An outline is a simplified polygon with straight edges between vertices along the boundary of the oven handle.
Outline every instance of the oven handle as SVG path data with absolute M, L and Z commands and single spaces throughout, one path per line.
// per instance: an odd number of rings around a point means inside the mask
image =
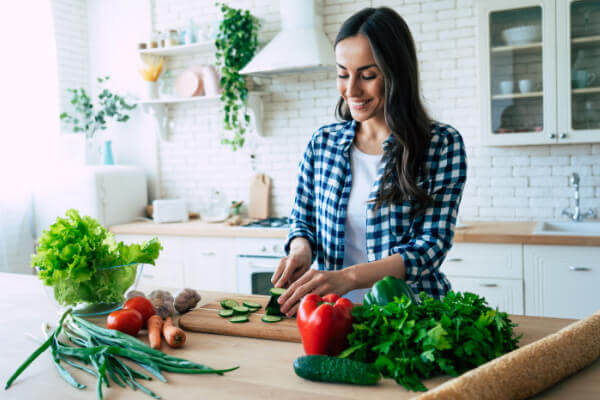
M 252 262 L 249 262 L 248 265 L 250 269 L 255 270 L 265 270 L 270 272 L 274 272 L 277 268 L 277 266 L 269 266 L 259 265 Z

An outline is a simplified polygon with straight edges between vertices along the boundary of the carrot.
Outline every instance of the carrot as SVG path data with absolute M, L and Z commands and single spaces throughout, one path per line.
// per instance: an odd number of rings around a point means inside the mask
M 163 324 L 163 320 L 159 315 L 155 314 L 150 317 L 147 322 L 148 335 L 150 347 L 154 349 L 160 349 L 161 343 L 161 333 Z
M 178 348 L 183 346 L 186 340 L 186 334 L 181 328 L 174 326 L 173 322 L 171 317 L 167 317 L 163 325 L 163 335 L 168 345 L 174 348 Z

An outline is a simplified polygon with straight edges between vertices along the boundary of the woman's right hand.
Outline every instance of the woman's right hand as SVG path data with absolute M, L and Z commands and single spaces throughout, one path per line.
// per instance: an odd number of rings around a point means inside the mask
M 286 288 L 298 279 L 308 271 L 312 262 L 312 252 L 309 241 L 302 237 L 296 237 L 290 244 L 290 250 L 288 256 L 282 258 L 271 280 L 275 287 L 282 287 Z

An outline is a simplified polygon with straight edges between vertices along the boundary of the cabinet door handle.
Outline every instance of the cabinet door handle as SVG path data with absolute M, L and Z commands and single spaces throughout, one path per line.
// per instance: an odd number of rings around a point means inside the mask
M 567 136 L 567 134 L 565 133 L 561 133 L 560 135 L 560 139 L 565 139 Z
M 152 278 L 153 280 L 154 276 L 155 275 L 147 274 L 142 274 L 142 277 L 147 278 Z
M 550 139 L 554 139 L 556 138 L 556 134 L 554 133 L 550 133 L 549 136 Z
M 573 266 L 569 266 L 569 270 L 574 271 L 591 271 L 591 268 L 587 267 L 581 267 Z
M 491 288 L 494 287 L 498 287 L 498 284 L 494 283 L 488 283 L 486 284 L 481 284 L 482 287 L 487 287 Z
M 210 257 L 215 256 L 216 253 L 214 252 L 204 252 L 200 254 L 203 256 L 205 256 Z
M 446 261 L 451 262 L 461 262 L 464 260 L 461 258 L 450 258 Z

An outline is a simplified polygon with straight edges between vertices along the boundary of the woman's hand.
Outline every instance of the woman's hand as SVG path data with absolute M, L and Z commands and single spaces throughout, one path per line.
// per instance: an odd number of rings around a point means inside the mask
M 310 293 L 314 293 L 322 297 L 327 294 L 334 293 L 339 295 L 343 295 L 352 289 L 352 284 L 348 275 L 345 270 L 335 271 L 322 271 L 311 269 L 290 285 L 286 292 L 279 297 L 278 301 L 281 305 L 279 309 L 289 317 L 295 315 L 298 309 L 300 300 L 306 295 Z
M 307 239 L 300 237 L 296 237 L 290 244 L 290 248 L 289 255 L 281 259 L 277 268 L 271 279 L 271 281 L 275 287 L 287 287 L 294 282 L 309 269 L 312 261 L 312 251 L 309 243 Z

